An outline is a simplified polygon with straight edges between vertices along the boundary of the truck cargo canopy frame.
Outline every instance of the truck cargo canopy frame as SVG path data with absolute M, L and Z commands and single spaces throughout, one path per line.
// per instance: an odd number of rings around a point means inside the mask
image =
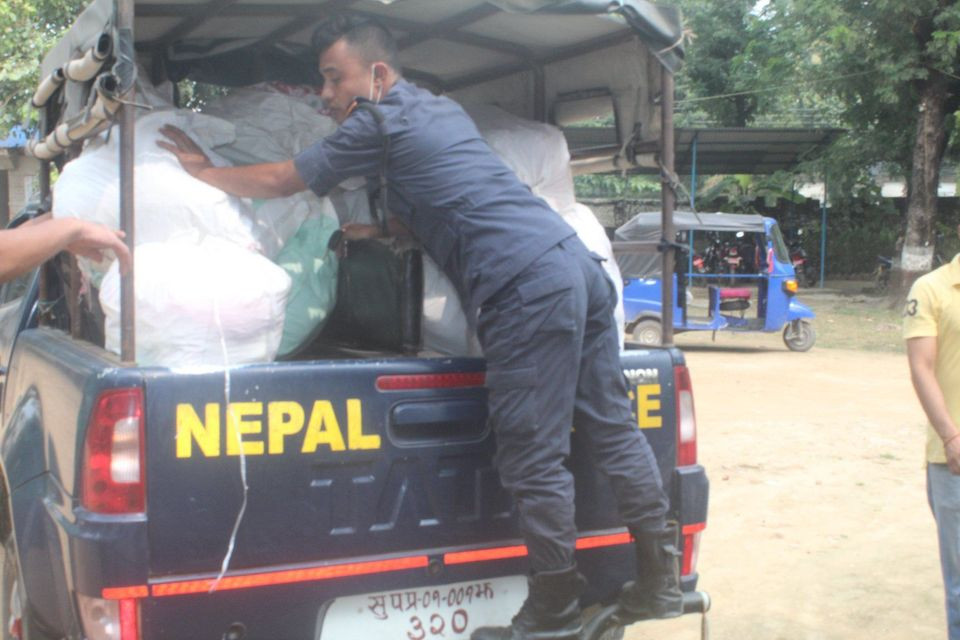
M 630 109 L 634 118 L 617 118 L 622 146 L 607 164 L 625 170 L 639 161 L 633 145 L 647 149 L 644 161 L 661 169 L 664 176 L 673 176 L 673 73 L 682 62 L 684 34 L 678 10 L 641 0 L 332 0 L 321 2 L 281 0 L 184 0 L 176 3 L 153 0 L 93 0 L 42 61 L 41 78 L 47 78 L 95 46 L 105 32 L 117 31 L 119 49 L 136 53 L 149 67 L 152 81 L 183 79 L 239 85 L 271 80 L 319 84 L 315 56 L 308 44 L 317 23 L 338 12 L 374 18 L 392 30 L 400 46 L 404 74 L 437 92 L 484 92 L 490 83 L 526 82 L 533 98 L 524 115 L 544 121 L 549 101 L 572 87 L 561 63 L 593 57 L 575 82 L 622 80 L 621 72 L 631 72 L 617 110 Z M 132 108 L 128 103 L 116 114 L 121 122 L 121 216 L 131 244 L 133 227 Z M 89 90 L 66 83 L 45 111 L 62 121 L 81 114 Z M 125 280 L 123 328 L 124 361 L 133 361 L 132 273 Z M 670 231 L 675 194 L 672 184 L 664 178 L 663 230 Z M 113 66 L 120 86 L 132 86 L 138 72 L 132 63 Z M 45 117 L 43 135 L 48 135 L 58 124 Z M 545 70 L 552 65 L 552 83 L 548 89 Z M 672 263 L 672 250 L 663 253 L 664 264 Z M 673 337 L 666 331 L 663 343 L 670 344 Z M 659 122 L 650 116 L 659 109 Z M 655 59 L 658 71 L 647 65 Z

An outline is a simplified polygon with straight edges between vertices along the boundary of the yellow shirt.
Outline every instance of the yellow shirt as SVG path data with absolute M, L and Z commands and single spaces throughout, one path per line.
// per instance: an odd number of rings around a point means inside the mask
M 919 278 L 911 288 L 904 312 L 903 335 L 905 339 L 920 337 L 937 337 L 937 355 L 935 367 L 935 375 L 945 399 L 948 411 L 955 422 L 960 426 L 960 253 L 951 262 Z M 929 463 L 945 463 L 946 459 L 941 439 L 928 422 L 927 431 L 926 458 Z

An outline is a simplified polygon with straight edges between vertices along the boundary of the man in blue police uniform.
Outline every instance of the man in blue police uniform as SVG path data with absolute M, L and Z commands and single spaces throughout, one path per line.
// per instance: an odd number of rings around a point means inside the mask
M 478 336 L 486 358 L 489 414 L 497 441 L 495 461 L 502 482 L 515 500 L 532 571 L 528 598 L 508 628 L 478 628 L 473 639 L 576 638 L 581 630 L 579 598 L 585 584 L 574 563 L 575 540 L 573 478 L 563 464 L 569 454 L 571 425 L 587 435 L 596 463 L 610 477 L 623 519 L 637 540 L 638 580 L 625 586 L 620 597 L 618 619 L 625 624 L 644 618 L 677 616 L 681 613 L 675 523 L 665 523 L 667 505 L 654 455 L 631 414 L 619 361 L 618 330 L 612 317 L 616 293 L 595 256 L 587 251 L 570 227 L 512 173 L 485 143 L 471 120 L 457 103 L 414 86 L 400 77 L 396 46 L 389 32 L 373 22 L 337 17 L 320 27 L 314 37 L 324 81 L 322 97 L 340 129 L 288 162 L 216 169 L 190 139 L 172 127 L 163 130 L 174 144 L 163 143 L 191 174 L 230 193 L 250 197 L 279 197 L 310 189 L 322 196 L 349 176 L 378 176 L 383 148 L 380 125 L 368 110 L 356 108 L 357 99 L 375 103 L 390 141 L 387 174 L 392 213 L 459 288 L 468 318 L 477 318 Z M 370 235 L 371 228 L 347 227 L 347 236 Z

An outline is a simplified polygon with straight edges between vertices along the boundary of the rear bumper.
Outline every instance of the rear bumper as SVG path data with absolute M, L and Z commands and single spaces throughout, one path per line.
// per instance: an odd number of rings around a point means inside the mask
M 698 465 L 675 468 L 670 489 L 672 510 L 672 517 L 680 524 L 682 553 L 686 556 L 693 552 L 685 546 L 693 543 L 694 537 L 705 528 L 707 520 L 707 509 L 709 498 L 709 483 L 704 468 Z M 699 577 L 694 563 L 693 571 L 681 577 L 681 589 L 688 595 L 694 594 Z
M 700 613 L 706 613 L 711 608 L 711 600 L 708 594 L 702 591 L 694 591 L 683 594 L 683 614 Z

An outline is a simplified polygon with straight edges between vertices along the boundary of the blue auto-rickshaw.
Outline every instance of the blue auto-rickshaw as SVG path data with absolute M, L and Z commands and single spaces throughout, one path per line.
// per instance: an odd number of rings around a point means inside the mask
M 810 321 L 815 315 L 811 309 L 796 299 L 798 285 L 787 247 L 775 219 L 755 215 L 678 211 L 673 213 L 678 242 L 687 248 L 686 254 L 678 253 L 674 277 L 674 328 L 675 332 L 690 331 L 782 331 L 785 345 L 793 351 L 808 351 L 817 337 Z M 639 214 L 617 229 L 614 243 L 618 263 L 625 282 L 623 294 L 628 341 L 641 344 L 659 344 L 661 340 L 661 259 L 657 252 L 619 251 L 619 247 L 657 244 L 661 239 L 661 213 L 657 211 Z

